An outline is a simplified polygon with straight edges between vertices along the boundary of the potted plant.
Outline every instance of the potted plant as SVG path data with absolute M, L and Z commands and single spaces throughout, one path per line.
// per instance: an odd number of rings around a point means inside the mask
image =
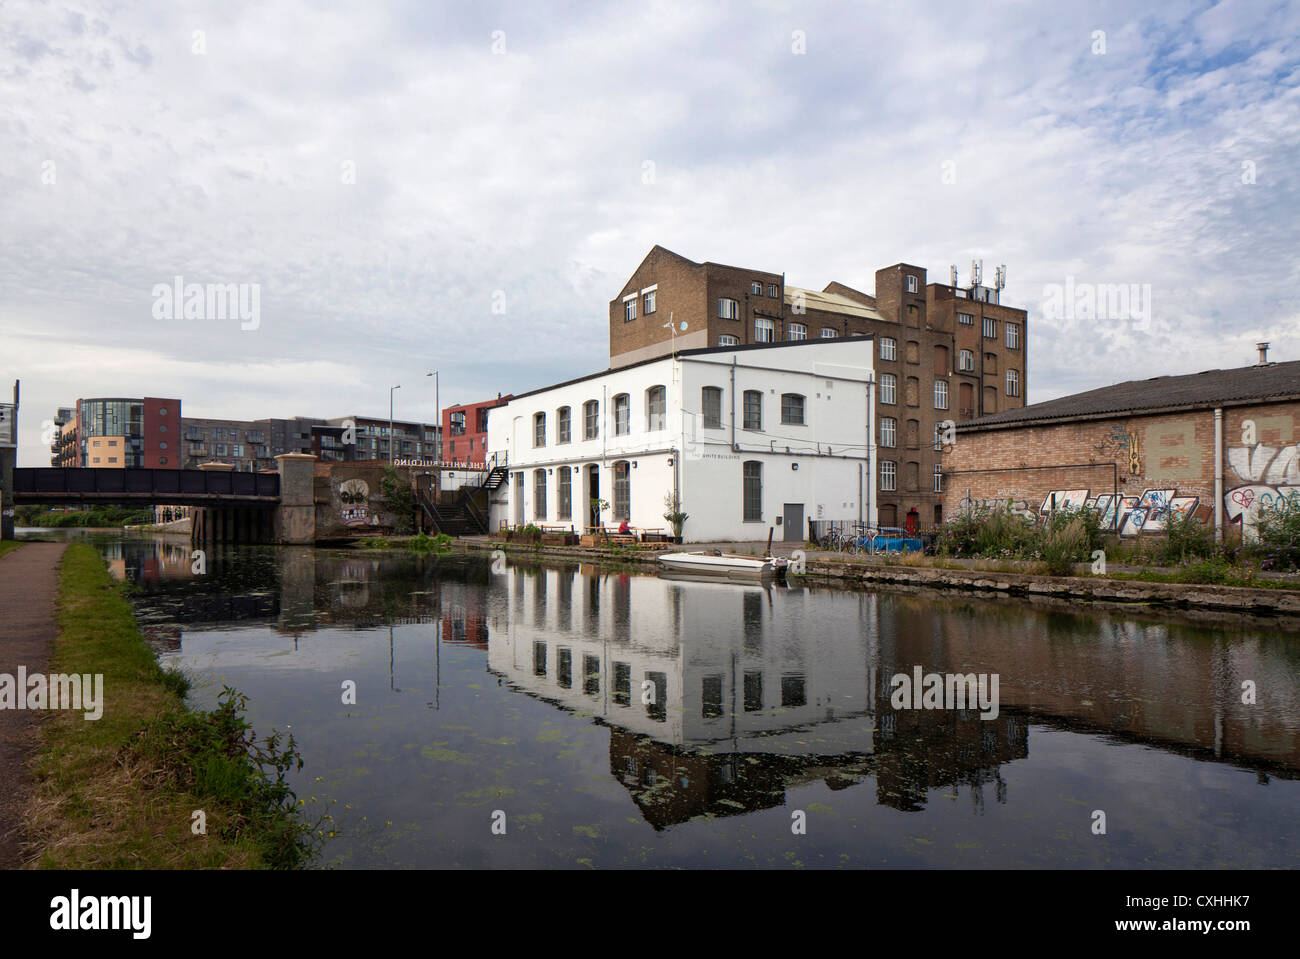
M 672 525 L 674 542 L 678 544 L 682 543 L 683 527 L 689 515 L 681 510 L 680 497 L 675 493 L 670 493 L 665 496 L 666 511 L 662 516 Z

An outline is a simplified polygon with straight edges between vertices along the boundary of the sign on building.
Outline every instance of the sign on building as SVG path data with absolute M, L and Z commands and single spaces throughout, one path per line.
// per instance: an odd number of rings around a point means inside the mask
M 9 445 L 16 445 L 16 409 L 14 405 L 0 403 L 0 446 Z

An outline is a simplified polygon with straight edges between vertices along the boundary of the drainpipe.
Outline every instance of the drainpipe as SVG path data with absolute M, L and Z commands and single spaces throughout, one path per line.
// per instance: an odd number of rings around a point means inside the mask
M 867 425 L 866 448 L 866 488 L 867 509 L 866 522 L 877 525 L 871 509 L 871 494 L 875 478 L 872 463 L 873 425 L 872 409 L 874 396 L 874 375 L 870 375 L 867 381 Z
M 735 390 L 736 358 L 734 353 L 730 370 L 730 396 L 731 446 L 733 452 L 738 452 L 736 441 L 735 424 L 735 413 L 736 409 L 735 398 Z
M 1215 543 L 1221 543 L 1223 539 L 1223 433 L 1222 408 L 1215 407 L 1214 413 L 1215 465 L 1214 491 L 1215 505 Z

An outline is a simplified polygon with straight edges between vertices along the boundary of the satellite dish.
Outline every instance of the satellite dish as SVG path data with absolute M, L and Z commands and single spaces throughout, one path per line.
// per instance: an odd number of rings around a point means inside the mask
M 684 332 L 688 328 L 688 324 L 686 321 L 682 321 L 680 325 L 680 330 Z

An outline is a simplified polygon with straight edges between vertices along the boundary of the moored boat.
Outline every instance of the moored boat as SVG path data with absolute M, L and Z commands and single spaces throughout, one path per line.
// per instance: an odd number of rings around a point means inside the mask
M 717 550 L 685 551 L 662 554 L 658 558 L 661 565 L 670 570 L 703 575 L 719 575 L 729 577 L 744 577 L 761 578 L 784 575 L 789 561 L 780 557 L 758 557 L 727 553 Z

